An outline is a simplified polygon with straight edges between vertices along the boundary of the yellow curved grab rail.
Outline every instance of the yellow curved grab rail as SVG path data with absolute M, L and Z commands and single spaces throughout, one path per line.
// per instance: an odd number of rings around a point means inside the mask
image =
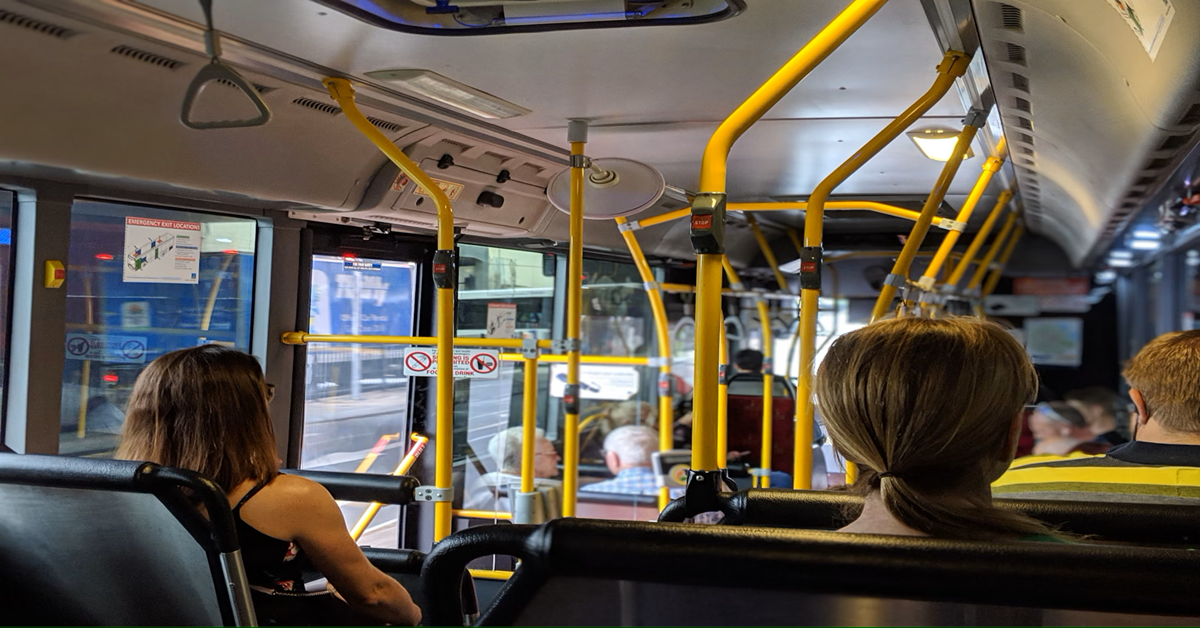
M 450 200 L 442 189 L 359 111 L 355 102 L 354 90 L 349 80 L 333 77 L 322 80 L 330 95 L 342 109 L 347 119 L 401 170 L 425 190 L 433 199 L 437 213 L 437 249 L 433 262 L 434 280 L 437 287 L 437 368 L 441 376 L 437 377 L 436 396 L 435 486 L 448 496 L 452 490 L 453 420 L 454 393 L 453 352 L 456 271 L 455 246 L 453 232 L 453 212 Z M 434 502 L 434 541 L 439 541 L 450 533 L 451 519 L 451 501 Z
M 429 438 L 414 432 L 410 437 L 413 442 L 412 446 L 391 475 L 396 476 L 406 475 L 427 446 Z M 360 538 L 379 511 L 383 504 L 379 502 L 372 502 L 352 529 L 350 535 L 356 541 Z

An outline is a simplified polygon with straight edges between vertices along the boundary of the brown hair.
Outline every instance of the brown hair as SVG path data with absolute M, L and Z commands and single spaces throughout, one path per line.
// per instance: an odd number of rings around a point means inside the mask
M 1147 343 L 1127 364 L 1123 374 L 1130 387 L 1139 391 L 1143 396 L 1147 413 L 1168 430 L 1179 432 L 1200 432 L 1200 330 L 1164 334 Z
M 202 345 L 165 354 L 152 362 L 139 376 L 130 397 L 117 458 L 152 461 L 162 465 L 189 469 L 213 478 L 227 493 L 247 479 L 270 480 L 278 474 L 274 432 L 267 406 L 267 388 L 259 362 L 251 355 L 217 345 Z
M 864 494 L 878 489 L 888 512 L 909 527 L 937 537 L 982 539 L 1048 533 L 1048 528 L 1028 517 L 993 507 L 989 485 L 998 469 L 1012 460 L 1014 419 L 1036 395 L 1037 375 L 1021 344 L 996 324 L 970 318 L 901 318 L 881 321 L 843 336 L 833 343 L 817 374 L 815 387 L 824 419 L 835 448 L 848 460 L 859 465 L 859 477 L 852 489 Z

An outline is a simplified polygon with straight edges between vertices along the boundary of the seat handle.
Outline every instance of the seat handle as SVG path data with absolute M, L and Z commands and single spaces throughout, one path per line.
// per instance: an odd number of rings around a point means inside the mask
M 267 124 L 271 118 L 271 112 L 258 91 L 235 70 L 220 59 L 220 49 L 219 36 L 213 25 L 212 10 L 212 0 L 199 0 L 205 14 L 207 29 L 205 35 L 206 49 L 211 61 L 201 68 L 189 85 L 184 96 L 180 117 L 181 123 L 186 127 L 198 130 L 255 127 Z M 258 115 L 250 119 L 201 121 L 192 119 L 192 111 L 196 98 L 205 84 L 218 80 L 225 80 L 235 86 L 243 95 L 247 97 L 258 111 Z

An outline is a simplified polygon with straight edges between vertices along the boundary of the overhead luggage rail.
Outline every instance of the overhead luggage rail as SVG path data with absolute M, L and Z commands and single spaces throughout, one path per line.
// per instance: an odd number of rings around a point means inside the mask
M 1035 542 L 985 542 L 811 531 L 562 519 L 539 526 L 482 526 L 459 532 L 435 548 L 426 559 L 423 576 L 431 590 L 453 591 L 471 559 L 496 554 L 518 556 L 523 563 L 490 608 L 484 610 L 479 625 L 682 625 L 806 623 L 852 625 L 930 623 L 966 624 L 1071 622 L 1070 610 L 1196 617 L 1200 612 L 1195 590 L 1200 584 L 1200 555 L 1180 550 Z M 433 625 L 458 625 L 463 614 L 458 601 L 447 595 L 432 604 L 426 621 Z M 1087 614 L 1093 622 L 1131 620 Z M 905 614 L 920 609 L 917 619 Z
M 0 454 L 0 556 L 0 586 L 5 592 L 4 615 L 21 623 L 126 625 L 135 624 L 183 625 L 194 624 L 257 625 L 231 508 L 224 491 L 211 480 L 194 472 L 145 462 L 34 455 Z M 206 517 L 194 504 L 204 504 Z

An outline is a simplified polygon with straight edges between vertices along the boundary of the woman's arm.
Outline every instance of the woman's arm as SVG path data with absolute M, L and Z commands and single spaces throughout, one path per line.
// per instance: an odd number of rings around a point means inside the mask
M 291 528 L 289 538 L 296 542 L 349 605 L 358 611 L 392 624 L 416 625 L 420 622 L 421 612 L 408 593 L 399 583 L 372 565 L 347 532 L 342 514 L 335 501 L 325 488 L 315 482 L 294 476 L 281 475 L 272 484 L 281 484 L 268 505 L 287 509 L 287 526 Z

